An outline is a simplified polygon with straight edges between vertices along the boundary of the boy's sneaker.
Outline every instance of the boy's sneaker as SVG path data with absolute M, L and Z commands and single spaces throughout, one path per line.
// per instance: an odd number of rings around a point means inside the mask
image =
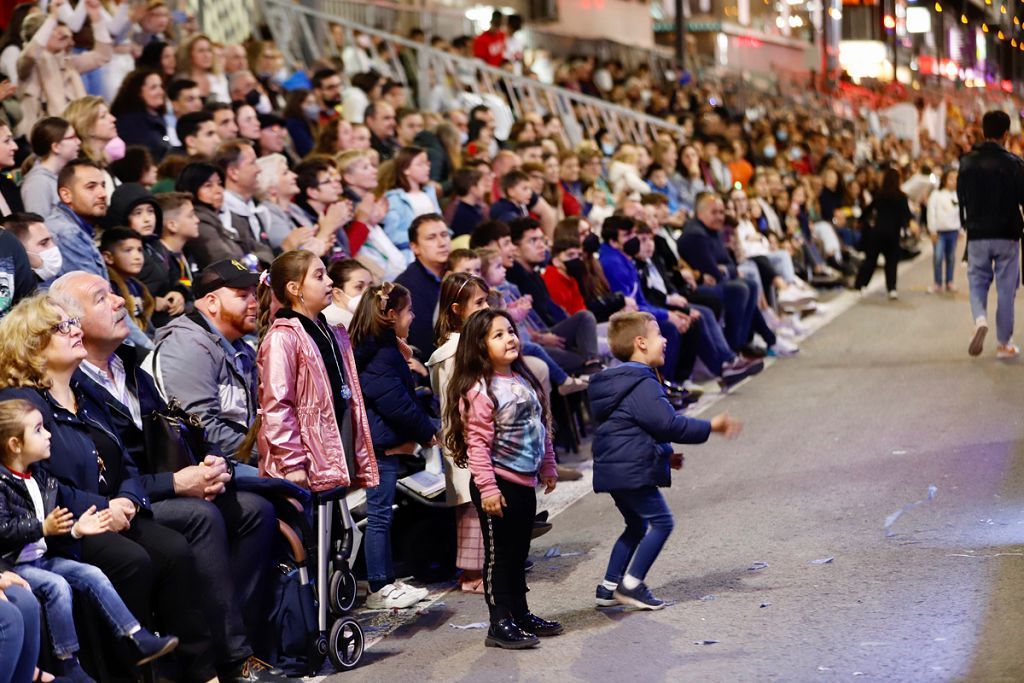
M 535 647 L 540 643 L 539 639 L 536 635 L 522 630 L 513 619 L 509 617 L 490 625 L 485 641 L 485 646 L 506 649 L 525 649 Z
M 618 604 L 618 602 L 614 596 L 613 591 L 599 584 L 596 589 L 596 598 L 595 602 L 598 607 L 610 607 Z
M 148 663 L 173 651 L 179 644 L 178 638 L 171 636 L 163 637 L 155 635 L 144 627 L 127 637 L 135 651 L 136 665 L 141 666 Z
M 586 391 L 589 385 L 589 377 L 575 377 L 569 376 L 557 389 L 558 393 L 563 396 L 567 396 L 579 392 Z
M 74 683 L 96 683 L 94 679 L 87 674 L 80 664 L 79 660 L 75 655 L 69 659 L 61 662 L 61 673 L 64 680 L 72 681 Z
M 642 581 L 639 585 L 632 589 L 627 589 L 621 582 L 613 593 L 614 599 L 621 604 L 645 610 L 660 610 L 665 606 L 665 602 L 654 597 Z
M 405 609 L 413 606 L 421 600 L 423 596 L 418 591 L 423 589 L 412 589 L 411 591 L 396 584 L 388 584 L 378 591 L 367 595 L 365 606 L 369 609 L 377 610 L 398 609 Z
M 970 356 L 974 357 L 978 356 L 983 352 L 984 342 L 988 329 L 988 325 L 985 317 L 980 317 L 976 319 L 975 330 L 970 343 L 968 351 Z

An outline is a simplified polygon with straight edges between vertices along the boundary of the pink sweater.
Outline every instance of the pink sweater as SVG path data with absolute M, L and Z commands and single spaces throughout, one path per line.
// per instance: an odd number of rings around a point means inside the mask
M 522 378 L 512 375 L 495 375 L 491 388 L 501 404 L 497 408 L 482 386 L 472 389 L 467 396 L 469 407 L 465 414 L 467 449 L 470 473 L 483 499 L 500 494 L 495 477 L 524 486 L 536 486 L 538 482 L 537 473 L 525 473 L 494 466 L 493 456 L 497 433 L 503 430 L 500 440 L 508 447 L 508 427 L 507 423 L 516 411 L 514 401 L 504 402 L 510 388 L 522 399 L 537 401 L 532 389 Z M 550 436 L 544 429 L 543 440 L 543 453 L 533 454 L 539 462 L 539 473 L 541 477 L 557 477 L 555 456 Z M 534 407 L 539 409 L 539 402 Z

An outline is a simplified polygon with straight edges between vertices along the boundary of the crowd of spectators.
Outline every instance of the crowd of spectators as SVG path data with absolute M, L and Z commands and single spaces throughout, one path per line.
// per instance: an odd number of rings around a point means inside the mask
M 275 42 L 257 37 L 243 45 L 219 45 L 164 2 L 51 1 L 18 5 L 0 43 L 0 226 L 0 401 L 21 399 L 42 416 L 53 455 L 39 466 L 59 488 L 57 501 L 33 502 L 19 472 L 0 481 L 24 493 L 27 520 L 0 505 L 0 588 L 20 610 L 0 610 L 0 619 L 24 623 L 25 647 L 0 646 L 0 674 L 34 668 L 38 613 L 19 592 L 22 549 L 50 535 L 54 505 L 78 518 L 104 510 L 102 534 L 68 526 L 49 546 L 100 568 L 133 615 L 180 640 L 167 665 L 183 680 L 280 680 L 254 656 L 269 597 L 264 558 L 276 528 L 268 501 L 236 484 L 247 476 L 279 476 L 311 489 L 328 484 L 370 486 L 367 559 L 372 607 L 410 607 L 426 593 L 395 578 L 387 546 L 396 472 L 389 459 L 428 446 L 444 427 L 422 402 L 426 388 L 442 399 L 462 322 L 479 307 L 503 308 L 515 323 L 527 366 L 552 399 L 569 402 L 609 362 L 605 323 L 618 311 L 650 312 L 668 343 L 662 379 L 678 410 L 699 399 L 708 379 L 727 389 L 764 368 L 764 357 L 797 354 L 803 315 L 814 314 L 823 288 L 867 285 L 879 254 L 886 259 L 889 296 L 896 296 L 895 265 L 938 214 L 926 211 L 931 190 L 956 187 L 949 175 L 978 136 L 969 107 L 921 98 L 916 111 L 945 107 L 943 129 L 908 138 L 884 131 L 870 111 L 844 116 L 816 94 L 767 91 L 751 101 L 740 78 L 721 75 L 682 82 L 580 56 L 553 70 L 556 84 L 673 121 L 684 132 L 633 142 L 598 128 L 571 142 L 555 113 L 532 110 L 515 119 L 507 103 L 472 92 L 466 80 L 446 83 L 418 102 L 414 59 L 375 37 L 331 31 L 330 59 L 307 65 L 286 64 Z M 173 400 L 202 421 L 207 449 L 194 465 L 163 472 L 147 455 L 146 425 Z M 430 45 L 531 76 L 513 20 L 508 34 L 498 19 L 486 33 Z M 458 514 L 458 562 L 464 590 L 478 591 L 481 553 L 472 515 Z M 73 647 L 43 642 L 60 673 L 85 681 Z M 287 417 L 299 403 L 338 429 L 308 444 L 307 413 Z M 874 231 L 881 201 L 894 224 L 882 241 Z M 319 403 L 307 393 L 316 383 L 342 401 Z M 449 480 L 451 500 L 465 511 L 468 495 Z M 3 423 L 4 449 L 22 437 Z M 944 262 L 956 244 L 942 236 Z M 934 235 L 954 228 L 946 218 Z

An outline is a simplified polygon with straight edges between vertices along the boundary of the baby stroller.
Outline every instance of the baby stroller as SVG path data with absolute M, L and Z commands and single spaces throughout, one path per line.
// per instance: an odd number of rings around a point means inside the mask
M 319 671 L 328 656 L 337 671 L 351 670 L 360 662 L 365 646 L 364 632 L 358 622 L 348 614 L 356 603 L 357 583 L 349 563 L 358 549 L 361 535 L 352 518 L 346 498 L 348 488 L 340 487 L 321 492 L 308 492 L 282 480 L 260 480 L 286 484 L 289 490 L 278 489 L 272 499 L 277 513 L 280 542 L 275 556 L 276 580 L 273 609 L 270 616 L 274 642 L 267 644 L 273 662 L 291 676 L 313 676 Z

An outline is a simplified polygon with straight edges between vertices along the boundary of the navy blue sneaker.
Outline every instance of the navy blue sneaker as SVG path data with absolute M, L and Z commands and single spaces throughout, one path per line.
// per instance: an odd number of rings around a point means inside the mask
M 627 589 L 621 582 L 613 593 L 614 599 L 621 604 L 645 610 L 658 610 L 665 607 L 665 602 L 654 597 L 644 583 L 641 583 L 633 589 Z
M 596 605 L 599 607 L 609 607 L 618 604 L 613 594 L 613 591 L 607 588 L 603 585 L 598 585 L 596 591 Z

